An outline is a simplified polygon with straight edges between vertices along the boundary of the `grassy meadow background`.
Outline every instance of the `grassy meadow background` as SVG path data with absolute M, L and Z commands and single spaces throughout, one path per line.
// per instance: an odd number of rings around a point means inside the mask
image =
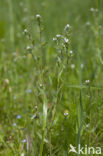
M 103 149 L 103 1 L 101 0 L 21 0 L 0 0 L 0 156 L 71 156 L 75 156 L 75 153 L 69 153 L 69 148 L 70 144 L 76 147 L 80 144 L 83 146 L 87 145 L 95 147 L 99 146 Z M 64 35 L 66 41 L 61 39 L 56 38 L 57 43 L 52 39 L 58 34 Z M 64 28 L 68 23 L 70 26 L 69 32 L 65 32 Z M 40 14 L 40 19 L 35 15 Z M 28 31 L 26 34 L 24 30 Z M 69 43 L 65 42 L 69 40 Z

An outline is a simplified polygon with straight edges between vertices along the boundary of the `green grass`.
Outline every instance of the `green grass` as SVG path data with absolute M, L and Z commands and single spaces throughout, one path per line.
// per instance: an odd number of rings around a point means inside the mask
M 22 0 L 24 1 L 16 0 L 6 0 L 4 1 L 0 0 L 0 156 L 27 156 L 68 156 L 77 155 L 74 153 L 69 153 L 70 144 L 76 147 L 80 144 L 84 147 L 87 146 L 99 147 L 103 148 L 103 71 L 103 4 L 102 0 L 63 0 L 43 0 Z M 64 28 L 68 23 L 70 26 L 70 30 L 65 32 Z M 63 35 L 55 41 L 53 41 L 57 34 Z M 99 10 L 90 11 L 92 7 Z M 40 14 L 41 18 L 40 19 L 35 15 Z M 73 54 L 70 54 L 70 50 L 72 50 Z M 91 82 L 86 83 L 86 79 Z M 26 33 L 23 31 L 27 29 Z

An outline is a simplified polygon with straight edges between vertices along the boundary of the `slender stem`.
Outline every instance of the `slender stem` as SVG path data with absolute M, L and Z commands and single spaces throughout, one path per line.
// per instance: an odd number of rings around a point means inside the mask
M 43 154 L 44 141 L 45 134 L 45 130 L 43 130 L 42 137 L 42 141 L 40 149 L 40 156 L 44 155 Z

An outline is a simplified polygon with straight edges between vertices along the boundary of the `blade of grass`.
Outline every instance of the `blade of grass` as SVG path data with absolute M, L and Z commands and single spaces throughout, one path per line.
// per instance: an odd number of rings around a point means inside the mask
M 77 148 L 78 146 L 81 142 L 81 134 L 83 123 L 83 111 L 82 98 L 82 90 L 80 90 L 80 102 L 78 108 L 78 128 L 77 141 Z
M 47 117 L 47 99 L 45 93 L 43 89 L 41 89 L 41 93 L 43 97 L 43 116 L 42 125 L 43 123 L 42 130 L 42 141 L 40 149 L 40 156 L 44 155 L 43 154 L 43 149 L 45 136 L 46 127 Z

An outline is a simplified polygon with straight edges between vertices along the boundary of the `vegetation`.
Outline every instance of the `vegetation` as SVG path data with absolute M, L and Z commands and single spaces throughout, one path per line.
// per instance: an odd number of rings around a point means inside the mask
M 79 144 L 85 148 L 85 144 L 89 147 L 99 147 L 103 148 L 103 79 L 103 10 L 103 0 L 85 0 L 87 1 L 79 0 L 51 0 L 34 0 L 3 0 L 5 1 L 0 0 L 0 156 L 66 156 L 79 155 L 73 152 L 69 153 L 70 144 L 77 148 Z

